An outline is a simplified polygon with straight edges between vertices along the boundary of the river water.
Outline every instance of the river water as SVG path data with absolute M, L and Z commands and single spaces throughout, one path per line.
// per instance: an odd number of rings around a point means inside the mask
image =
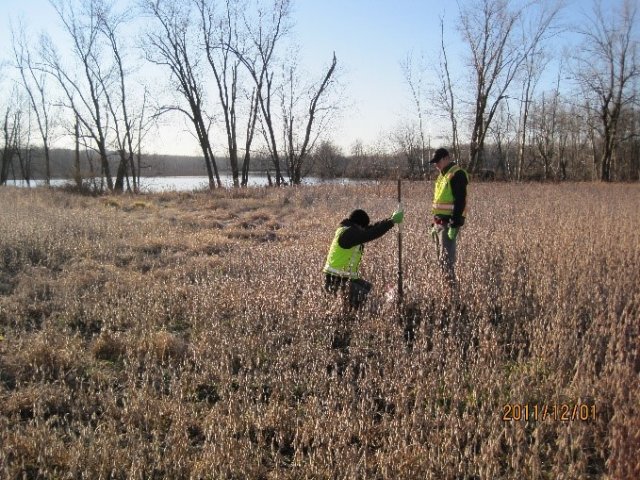
M 142 192 L 181 191 L 188 191 L 199 190 L 208 188 L 208 177 L 204 176 L 169 176 L 165 177 L 140 177 L 140 188 Z M 315 177 L 308 177 L 303 179 L 302 184 L 336 183 L 341 184 L 352 183 L 355 181 L 344 178 L 326 180 Z M 249 186 L 268 186 L 268 180 L 266 176 L 260 175 L 249 175 Z M 67 184 L 74 184 L 74 181 L 69 179 L 51 179 L 51 186 L 63 186 Z M 233 182 L 231 175 L 221 175 L 220 178 L 224 186 L 232 188 Z M 25 187 L 27 186 L 26 182 L 22 180 L 13 181 L 9 180 L 6 185 Z M 44 180 L 35 180 L 31 182 L 31 186 L 39 186 L 44 185 Z

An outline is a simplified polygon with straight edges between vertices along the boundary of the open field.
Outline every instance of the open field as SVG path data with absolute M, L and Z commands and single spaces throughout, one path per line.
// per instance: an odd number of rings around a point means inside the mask
M 535 479 L 640 478 L 640 281 L 640 186 L 587 184 L 537 185 L 471 184 L 469 218 L 459 243 L 460 296 L 444 296 L 426 223 L 431 187 L 422 183 L 406 184 L 404 236 L 406 306 L 399 314 L 384 302 L 384 286 L 395 282 L 396 230 L 364 248 L 363 276 L 377 286 L 367 310 L 353 317 L 340 312 L 335 300 L 323 296 L 321 269 L 337 224 L 352 208 L 366 208 L 373 220 L 388 216 L 394 208 L 395 184 L 327 186 L 185 194 L 175 193 L 95 198 L 43 190 L 0 188 L 0 381 L 0 478 L 117 479 L 181 478 L 206 479 L 336 478 Z

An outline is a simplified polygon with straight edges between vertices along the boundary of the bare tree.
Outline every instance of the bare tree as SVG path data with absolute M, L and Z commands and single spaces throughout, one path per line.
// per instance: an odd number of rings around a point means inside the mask
M 0 139 L 3 145 L 0 154 L 0 185 L 5 185 L 11 176 L 13 180 L 22 179 L 30 187 L 32 150 L 31 145 L 31 112 L 29 101 L 22 96 L 23 92 L 18 86 L 14 86 L 8 98 L 8 102 L 4 110 L 0 125 L 2 129 L 2 135 Z
M 588 166 L 585 161 L 585 152 L 589 150 L 590 138 L 590 130 L 588 120 L 585 116 L 583 107 L 560 99 L 558 103 L 558 112 L 556 122 L 557 135 L 560 148 L 558 152 L 558 171 L 561 179 L 572 177 L 573 178 L 583 180 L 589 178 Z
M 32 110 L 25 101 L 25 108 L 18 109 L 14 118 L 15 142 L 14 151 L 17 158 L 20 171 L 20 177 L 25 181 L 27 186 L 31 186 L 32 174 L 32 164 L 33 150 L 31 140 L 32 124 Z M 26 120 L 25 118 L 26 111 Z
M 534 110 L 532 125 L 533 140 L 535 145 L 536 153 L 543 167 L 543 176 L 544 180 L 548 180 L 551 176 L 551 170 L 553 162 L 557 153 L 556 134 L 558 111 L 558 92 L 552 92 L 550 101 L 545 94 L 542 94 L 541 100 Z
M 70 68 L 63 65 L 59 54 L 49 36 L 42 37 L 42 68 L 54 77 L 65 94 L 66 102 L 64 106 L 70 109 L 81 125 L 83 130 L 93 141 L 101 163 L 102 174 L 106 180 L 108 188 L 113 191 L 114 187 L 108 159 L 108 145 L 107 134 L 108 112 L 103 109 L 106 98 L 105 86 L 110 74 L 109 68 L 105 69 L 101 55 L 101 46 L 98 39 L 100 33 L 99 26 L 99 14 L 103 6 L 100 2 L 85 0 L 81 5 L 82 10 L 78 12 L 71 1 L 59 0 L 50 0 L 62 24 L 72 43 L 72 54 L 79 63 L 80 75 L 76 77 Z
M 472 2 L 466 9 L 460 11 L 461 31 L 471 53 L 471 65 L 475 78 L 474 115 L 470 143 L 469 169 L 474 172 L 482 166 L 482 156 L 485 138 L 490 124 L 499 104 L 523 60 L 523 56 L 518 52 L 519 46 L 513 42 L 514 32 L 520 12 L 510 10 L 506 0 L 481 0 Z
M 346 169 L 346 160 L 340 148 L 332 142 L 328 140 L 324 140 L 314 149 L 313 156 L 315 160 L 315 167 L 318 173 L 317 174 L 322 178 L 338 178 L 344 176 Z
M 74 179 L 76 183 L 77 188 L 80 189 L 82 188 L 82 177 L 80 155 L 80 123 L 76 115 L 74 126 Z
M 284 178 L 281 171 L 281 153 L 279 149 L 276 132 L 276 113 L 273 105 L 277 94 L 274 82 L 274 60 L 276 47 L 288 30 L 287 20 L 290 12 L 290 0 L 274 0 L 269 10 L 258 9 L 257 18 L 252 18 L 247 14 L 243 15 L 245 27 L 250 45 L 246 51 L 235 50 L 236 54 L 246 68 L 254 82 L 255 90 L 255 100 L 260 108 L 260 118 L 261 128 L 275 170 L 276 184 L 280 185 L 284 183 Z M 251 126 L 251 120 L 248 125 L 248 131 Z
M 218 91 L 218 95 L 222 108 L 225 126 L 229 159 L 234 187 L 239 187 L 238 150 L 236 105 L 238 95 L 238 77 L 240 62 L 233 53 L 232 46 L 237 44 L 238 38 L 236 11 L 230 1 L 226 1 L 226 8 L 222 19 L 218 20 L 214 18 L 213 8 L 209 0 L 195 0 L 200 14 L 200 23 L 207 59 L 215 78 Z
M 408 170 L 407 174 L 411 178 L 423 178 L 425 174 L 423 136 L 420 131 L 420 126 L 410 123 L 402 123 L 391 133 L 391 141 L 396 147 L 396 155 L 403 159 L 406 163 Z
M 249 97 L 249 114 L 246 121 L 246 126 L 244 154 L 242 165 L 242 173 L 241 186 L 245 187 L 248 185 L 249 171 L 252 150 L 251 149 L 256 127 L 257 120 L 259 112 L 259 97 L 257 94 L 257 90 L 254 86 Z
M 451 125 L 453 154 L 455 159 L 462 160 L 457 117 L 458 111 L 456 99 L 454 92 L 454 85 L 451 76 L 444 36 L 444 18 L 441 16 L 440 21 L 441 37 L 439 71 L 438 70 L 439 86 L 436 96 L 436 102 L 444 107 Z
M 560 125 L 569 123 L 566 118 L 566 111 L 561 108 L 560 102 L 558 102 L 558 110 L 556 120 L 556 124 L 558 125 L 557 132 L 557 154 L 556 156 L 557 160 L 556 175 L 558 179 L 563 181 L 568 179 L 569 157 L 568 158 L 570 136 L 570 132 L 560 127 Z
M 51 107 L 50 99 L 47 96 L 48 94 L 46 82 L 46 75 L 39 71 L 35 60 L 24 34 L 25 30 L 24 26 L 20 26 L 20 34 L 12 27 L 12 42 L 15 64 L 19 72 L 23 87 L 28 96 L 30 105 L 35 115 L 39 133 L 43 144 L 43 148 L 45 168 L 45 181 L 46 185 L 50 185 L 51 174 L 50 161 Z
M 484 145 L 488 129 L 501 102 L 506 98 L 507 92 L 525 60 L 547 34 L 559 9 L 555 7 L 548 9 L 542 8 L 536 22 L 531 26 L 523 26 L 522 20 L 531 9 L 514 7 L 506 0 L 474 0 L 460 10 L 460 30 L 470 51 L 470 67 L 474 80 L 473 116 L 470 143 L 469 170 L 476 171 L 482 167 Z M 518 35 L 523 31 L 529 32 L 525 35 Z M 537 4 L 532 2 L 529 6 Z
M 3 147 L 0 159 L 0 185 L 5 185 L 9 179 L 10 171 L 14 169 L 13 161 L 16 154 L 18 131 L 19 133 L 18 111 L 10 105 L 6 107 L 2 120 L 2 129 Z
M 630 0 L 623 0 L 619 9 L 604 8 L 601 2 L 596 0 L 593 5 L 592 15 L 588 19 L 588 27 L 579 31 L 584 41 L 579 54 L 575 59 L 575 75 L 582 88 L 583 93 L 589 100 L 586 104 L 587 111 L 597 120 L 594 124 L 595 132 L 601 141 L 592 141 L 594 149 L 594 167 L 600 180 L 609 181 L 613 179 L 616 148 L 619 140 L 619 121 L 625 109 L 630 108 L 638 102 L 637 82 L 640 75 L 638 60 L 638 41 L 636 35 L 637 2 Z
M 210 135 L 211 120 L 207 117 L 204 101 L 204 89 L 199 70 L 199 54 L 192 52 L 199 36 L 195 31 L 191 8 L 191 4 L 186 4 L 180 0 L 142 0 L 144 11 L 154 19 L 156 24 L 147 32 L 145 50 L 147 58 L 151 62 L 169 69 L 177 90 L 188 103 L 188 110 L 179 106 L 165 107 L 164 111 L 177 110 L 186 115 L 195 128 L 197 138 L 202 151 L 209 181 L 209 188 L 220 187 L 221 183 L 215 157 L 211 146 Z
M 533 98 L 539 81 L 550 59 L 547 48 L 546 41 L 555 35 L 556 31 L 554 23 L 562 5 L 558 3 L 547 5 L 541 3 L 539 10 L 530 9 L 529 16 L 523 19 L 523 26 L 520 32 L 522 45 L 524 45 L 524 52 L 522 74 L 522 86 L 519 101 L 519 110 L 520 114 L 518 148 L 518 155 L 516 173 L 516 179 L 521 181 L 526 146 L 527 126 L 529 118 L 529 112 L 533 102 Z M 562 71 L 562 66 L 560 66 L 560 74 Z
M 287 161 L 287 168 L 290 182 L 298 185 L 301 181 L 302 167 L 309 152 L 313 147 L 326 122 L 330 119 L 330 115 L 334 108 L 330 105 L 322 105 L 322 101 L 326 96 L 331 84 L 337 63 L 336 56 L 334 52 L 331 63 L 323 77 L 317 84 L 309 86 L 300 85 L 299 72 L 296 63 L 290 64 L 285 71 L 285 83 L 280 91 L 281 99 L 283 124 L 284 150 Z M 305 106 L 298 112 L 299 103 Z M 319 124 L 321 128 L 314 128 Z
M 251 150 L 259 105 L 254 92 L 250 95 L 242 96 L 240 80 L 242 62 L 236 52 L 246 52 L 246 46 L 242 44 L 247 40 L 247 32 L 242 30 L 241 13 L 242 6 L 238 0 L 226 0 L 223 10 L 216 16 L 211 0 L 195 0 L 200 16 L 200 24 L 207 59 L 216 82 L 218 97 L 223 113 L 229 159 L 234 187 L 247 184 Z M 246 125 L 242 174 L 239 170 L 239 111 L 241 107 L 239 100 L 246 99 L 247 121 Z
M 133 191 L 138 191 L 138 182 L 134 160 L 133 137 L 134 131 L 133 118 L 130 112 L 130 102 L 126 80 L 126 73 L 121 45 L 125 41 L 119 30 L 128 19 L 129 12 L 114 13 L 111 8 L 103 8 L 98 13 L 98 28 L 107 41 L 114 59 L 114 75 L 116 87 L 112 94 L 104 77 L 100 78 L 105 94 L 107 105 L 111 115 L 117 150 L 120 158 L 114 189 L 121 192 L 124 188 L 123 181 L 127 181 L 127 190 L 131 190 L 128 172 L 132 173 Z
M 527 145 L 526 141 L 527 137 L 529 117 L 530 110 L 533 102 L 533 96 L 539 80 L 544 69 L 544 65 L 548 60 L 543 51 L 534 47 L 525 57 L 523 72 L 523 77 L 521 93 L 519 98 L 513 100 L 519 101 L 519 106 L 518 143 L 518 152 L 515 172 L 516 180 L 521 181 L 524 171 L 525 154 Z
M 508 103 L 504 102 L 498 108 L 494 121 L 489 127 L 489 133 L 493 141 L 496 161 L 495 164 L 490 166 L 485 163 L 485 168 L 479 171 L 481 179 L 494 179 L 497 171 L 501 172 L 504 178 L 511 178 L 514 170 L 510 156 L 514 139 L 513 133 L 515 129 L 515 123 L 514 118 L 510 111 Z
M 616 153 L 618 166 L 618 177 L 631 180 L 640 180 L 640 110 L 636 107 L 625 109 L 620 119 L 619 129 L 620 147 Z
M 420 141 L 417 152 L 419 153 L 419 175 L 423 177 L 425 170 L 424 154 L 425 152 L 425 140 L 423 120 L 422 85 L 422 78 L 420 74 L 415 75 L 413 61 L 411 55 L 408 55 L 404 62 L 401 62 L 401 68 L 410 90 L 412 99 L 415 106 L 418 120 L 418 132 Z M 403 152 L 412 152 L 409 156 L 410 175 L 415 175 L 413 161 L 413 156 L 415 152 L 415 147 L 413 144 L 412 133 L 411 129 L 401 127 L 395 136 L 395 141 Z
M 153 115 L 148 115 L 147 110 L 149 102 L 149 96 L 147 87 L 145 87 L 139 113 L 134 120 L 136 125 L 134 133 L 135 142 L 133 146 L 133 150 L 135 153 L 135 174 L 138 180 L 138 188 L 140 179 L 142 166 L 142 146 L 145 139 L 155 124 L 157 118 Z

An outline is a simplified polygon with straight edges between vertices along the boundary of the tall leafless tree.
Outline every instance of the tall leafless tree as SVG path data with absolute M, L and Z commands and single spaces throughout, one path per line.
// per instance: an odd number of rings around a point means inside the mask
M 413 57 L 409 54 L 406 59 L 401 64 L 401 68 L 403 72 L 405 80 L 410 89 L 411 97 L 416 109 L 416 113 L 418 120 L 418 132 L 420 141 L 417 152 L 419 153 L 419 175 L 423 177 L 425 170 L 425 142 L 424 123 L 422 78 L 420 72 L 416 73 L 414 71 Z M 412 137 L 413 133 L 411 128 L 403 125 L 396 133 L 394 140 L 399 145 L 400 149 L 408 155 L 410 170 L 410 175 L 415 175 L 412 160 L 416 151 Z
M 619 178 L 631 180 L 640 180 L 640 110 L 638 107 L 626 108 L 620 120 L 619 129 L 619 148 L 617 151 L 618 164 L 617 169 Z
M 473 0 L 460 9 L 460 30 L 464 40 L 470 51 L 470 69 L 473 74 L 475 91 L 473 103 L 473 113 L 470 144 L 469 170 L 476 171 L 482 167 L 484 144 L 489 127 L 501 102 L 505 100 L 507 92 L 525 60 L 547 34 L 559 10 L 557 6 L 546 8 L 542 2 L 533 2 L 523 8 L 511 5 L 507 0 Z M 526 13 L 537 19 L 535 23 L 529 26 L 522 23 Z M 533 6 L 540 7 L 540 14 L 534 17 L 531 14 Z M 527 34 L 521 35 L 524 30 Z
M 454 93 L 454 84 L 451 75 L 444 34 L 444 18 L 440 17 L 440 28 L 441 36 L 439 70 L 438 74 L 439 80 L 439 88 L 437 89 L 436 100 L 438 104 L 443 106 L 448 115 L 451 126 L 452 135 L 451 139 L 454 158 L 459 161 L 462 160 L 461 153 L 458 124 L 458 115 L 459 111 Z
M 303 86 L 300 80 L 299 71 L 295 63 L 289 65 L 285 71 L 285 81 L 280 91 L 282 110 L 284 146 L 283 150 L 286 156 L 289 179 L 292 184 L 300 184 L 302 176 L 302 167 L 307 156 L 312 149 L 327 120 L 328 121 L 333 110 L 333 106 L 322 103 L 330 88 L 337 63 L 335 52 L 330 65 L 320 81 L 310 86 Z M 321 128 L 315 128 L 319 124 Z
M 503 102 L 498 108 L 494 120 L 489 127 L 489 134 L 493 140 L 495 163 L 489 168 L 485 163 L 485 167 L 480 173 L 480 177 L 486 179 L 494 179 L 496 172 L 500 172 L 504 178 L 511 178 L 513 173 L 513 167 L 511 155 L 512 147 L 515 139 L 512 133 L 515 129 L 514 125 L 515 121 L 507 102 Z
M 516 179 L 520 181 L 523 173 L 526 147 L 527 126 L 529 119 L 529 114 L 535 92 L 541 77 L 545 70 L 545 66 L 552 60 L 548 50 L 547 40 L 554 37 L 558 30 L 555 25 L 555 21 L 562 7 L 562 3 L 548 3 L 541 2 L 537 5 L 532 3 L 533 8 L 529 8 L 529 14 L 522 21 L 522 27 L 519 32 L 524 50 L 523 66 L 521 70 L 522 84 L 521 93 L 518 99 L 520 116 L 519 125 L 518 154 L 516 172 Z
M 145 53 L 149 61 L 169 69 L 177 90 L 188 104 L 188 109 L 178 106 L 165 107 L 165 110 L 177 110 L 185 114 L 193 125 L 203 156 L 209 180 L 209 187 L 222 186 L 215 157 L 211 145 L 210 133 L 211 119 L 207 116 L 204 100 L 204 86 L 201 78 L 200 65 L 200 52 L 194 50 L 198 45 L 199 34 L 193 16 L 192 3 L 179 0 L 143 0 L 142 4 L 145 12 L 156 21 L 146 34 Z
M 252 155 L 252 144 L 255 133 L 258 115 L 259 115 L 259 98 L 256 87 L 254 87 L 248 96 L 250 108 L 249 109 L 249 114 L 246 120 L 244 153 L 242 165 L 242 173 L 241 186 L 245 187 L 248 185 L 249 175 L 249 171 Z
M 544 63 L 548 60 L 544 54 L 544 51 L 534 48 L 526 57 L 523 66 L 523 79 L 520 97 L 513 100 L 519 103 L 518 143 L 518 152 L 516 164 L 515 175 L 517 181 L 521 181 L 524 172 L 525 162 L 525 156 L 527 149 L 527 139 L 529 116 L 533 100 L 534 93 L 544 68 Z
M 100 41 L 99 16 L 103 6 L 101 2 L 90 0 L 82 0 L 79 12 L 72 0 L 50 0 L 72 44 L 71 53 L 78 62 L 79 75 L 76 76 L 74 69 L 64 65 L 58 51 L 49 36 L 42 37 L 42 68 L 54 77 L 65 94 L 66 101 L 64 106 L 70 109 L 81 125 L 83 130 L 93 141 L 101 163 L 102 174 L 106 180 L 109 190 L 114 191 L 114 186 L 108 159 L 108 138 L 107 138 L 109 114 L 104 105 L 106 101 L 105 85 L 111 73 L 109 65 L 104 67 Z
M 45 184 L 50 185 L 51 176 L 50 157 L 51 111 L 51 100 L 48 96 L 48 91 L 46 81 L 46 75 L 37 69 L 37 62 L 25 37 L 25 29 L 22 25 L 18 32 L 12 27 L 12 42 L 15 64 L 20 74 L 20 78 L 35 117 L 43 147 L 45 172 Z
M 314 150 L 313 154 L 314 160 L 314 167 L 319 177 L 324 178 L 338 178 L 344 176 L 346 168 L 346 160 L 341 148 L 329 140 L 323 140 Z
M 507 0 L 474 0 L 460 12 L 460 29 L 466 43 L 470 50 L 470 65 L 475 77 L 475 93 L 470 148 L 469 170 L 474 171 L 481 168 L 483 160 L 482 156 L 485 138 L 490 124 L 505 93 L 515 76 L 524 57 L 519 51 L 519 46 L 513 40 L 515 29 L 521 13 L 510 9 Z
M 552 92 L 550 100 L 545 94 L 542 95 L 541 100 L 536 106 L 534 110 L 534 116 L 532 124 L 533 136 L 537 157 L 539 158 L 543 168 L 543 176 L 544 180 L 548 180 L 552 174 L 551 170 L 553 162 L 557 154 L 557 144 L 556 144 L 558 109 L 558 92 Z
M 404 160 L 407 166 L 407 175 L 411 178 L 423 178 L 425 173 L 424 156 L 423 137 L 420 132 L 420 126 L 415 124 L 415 122 L 403 122 L 396 127 L 391 133 L 390 140 L 396 148 L 396 156 Z
M 245 51 L 235 50 L 236 54 L 248 71 L 254 83 L 255 89 L 255 99 L 260 108 L 260 119 L 261 127 L 274 168 L 277 186 L 283 184 L 284 180 L 281 169 L 281 153 L 277 139 L 276 126 L 276 112 L 273 107 L 277 97 L 277 86 L 274 82 L 274 65 L 276 48 L 288 30 L 288 19 L 290 12 L 290 0 L 274 0 L 267 10 L 259 6 L 255 19 L 246 14 L 243 16 L 250 46 Z
M 80 154 L 80 123 L 76 115 L 73 131 L 74 137 L 74 165 L 73 174 L 77 189 L 82 189 L 82 176 Z
M 29 187 L 32 178 L 31 171 L 32 148 L 31 141 L 31 110 L 29 102 L 23 95 L 24 91 L 15 84 L 9 95 L 7 104 L 4 110 L 0 125 L 2 129 L 1 141 L 3 146 L 0 155 L 0 185 L 6 184 L 10 176 L 15 180 L 22 179 Z
M 142 97 L 139 113 L 134 119 L 135 126 L 133 151 L 135 152 L 135 174 L 138 180 L 138 186 L 140 181 L 142 165 L 142 150 L 144 141 L 147 136 L 155 125 L 156 119 L 154 115 L 150 115 L 147 111 L 149 107 L 149 94 L 148 89 L 145 85 Z
M 18 120 L 19 114 L 14 105 L 8 105 L 5 110 L 2 120 L 2 132 L 3 146 L 0 158 L 0 185 L 5 185 L 9 179 L 10 171 L 14 169 L 13 161 L 16 155 L 18 132 L 19 134 L 19 124 Z
M 113 93 L 106 83 L 106 78 L 100 77 L 105 93 L 107 106 L 110 111 L 115 138 L 116 146 L 120 159 L 114 187 L 115 191 L 123 191 L 125 179 L 128 191 L 132 189 L 129 181 L 129 171 L 133 184 L 133 190 L 137 191 L 139 186 L 135 168 L 133 140 L 134 130 L 133 117 L 131 113 L 131 101 L 128 95 L 129 91 L 126 81 L 126 71 L 122 49 L 122 44 L 126 41 L 121 32 L 122 28 L 127 21 L 130 15 L 128 11 L 116 12 L 111 8 L 102 8 L 98 14 L 98 26 L 101 33 L 106 39 L 112 53 L 114 65 L 114 84 Z
M 17 132 L 15 139 L 15 152 L 20 170 L 20 176 L 25 182 L 27 186 L 31 186 L 32 174 L 32 169 L 33 147 L 31 139 L 32 127 L 32 109 L 29 108 L 28 101 L 24 102 L 26 108 L 19 109 L 15 117 L 14 126 Z
M 640 76 L 640 66 L 638 62 L 637 2 L 632 0 L 623 0 L 618 8 L 604 7 L 601 1 L 596 0 L 593 5 L 592 14 L 588 18 L 588 27 L 580 30 L 583 40 L 582 47 L 575 59 L 575 75 L 581 86 L 583 93 L 589 100 L 586 104 L 587 110 L 596 120 L 594 124 L 599 142 L 594 141 L 594 166 L 600 181 L 610 181 L 614 177 L 614 161 L 619 135 L 619 121 L 625 110 L 637 104 L 638 98 L 638 80 Z
M 238 0 L 226 0 L 221 10 L 216 13 L 211 0 L 195 0 L 200 16 L 200 24 L 207 59 L 213 73 L 223 114 L 231 172 L 234 187 L 238 187 L 241 183 L 246 186 L 248 179 L 248 171 L 257 113 L 259 105 L 254 95 L 244 98 L 240 81 L 242 63 L 236 52 L 245 52 L 246 32 L 243 28 L 241 13 L 242 6 Z M 247 123 L 244 147 L 245 156 L 242 166 L 242 179 L 239 169 L 239 110 L 243 106 L 239 105 L 241 99 L 246 99 Z

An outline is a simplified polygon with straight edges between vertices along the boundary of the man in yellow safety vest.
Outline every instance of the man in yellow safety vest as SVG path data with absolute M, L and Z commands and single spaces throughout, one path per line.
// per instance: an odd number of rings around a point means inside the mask
M 469 182 L 468 173 L 452 161 L 448 151 L 444 148 L 438 148 L 430 162 L 438 169 L 439 174 L 435 182 L 432 206 L 432 225 L 431 234 L 437 248 L 438 260 L 446 280 L 451 284 L 455 284 L 456 241 L 459 230 L 464 224 L 467 200 L 467 186 Z
M 341 221 L 332 241 L 323 271 L 325 275 L 325 290 L 335 294 L 340 290 L 345 290 L 348 286 L 349 303 L 351 308 L 357 309 L 361 306 L 372 287 L 371 283 L 359 278 L 359 268 L 363 252 L 363 244 L 379 238 L 392 228 L 394 224 L 398 224 L 403 221 L 404 213 L 401 209 L 394 211 L 390 218 L 371 224 L 368 214 L 364 210 L 358 209 L 351 212 L 348 218 Z

